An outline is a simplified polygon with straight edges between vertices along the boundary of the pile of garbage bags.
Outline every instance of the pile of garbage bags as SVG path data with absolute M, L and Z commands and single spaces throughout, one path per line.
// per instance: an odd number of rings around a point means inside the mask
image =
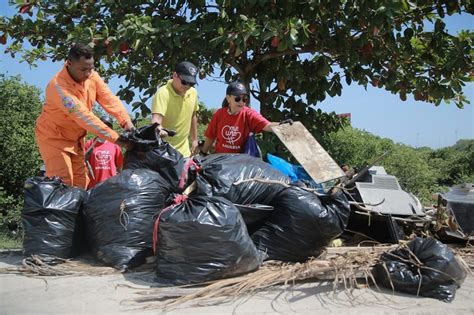
M 92 253 L 102 262 L 122 270 L 133 268 L 145 262 L 145 258 L 154 252 L 157 263 L 156 268 L 157 282 L 167 285 L 197 283 L 239 275 L 257 269 L 265 259 L 299 262 L 315 255 L 334 238 L 341 234 L 347 223 L 349 212 L 349 202 L 342 192 L 320 194 L 313 188 L 292 186 L 290 178 L 263 161 L 245 154 L 217 154 L 204 157 L 183 158 L 173 147 L 158 137 L 155 131 L 156 124 L 122 134 L 126 139 L 134 144 L 134 148 L 126 153 L 124 169 L 121 173 L 99 184 L 87 192 L 66 186 L 59 181 L 54 188 L 40 188 L 47 185 L 49 178 L 36 178 L 33 186 L 38 186 L 42 193 L 34 195 L 32 190 L 25 189 L 25 207 L 23 211 L 25 226 L 25 254 L 46 252 L 67 258 L 71 253 L 77 218 L 83 216 L 86 233 L 82 243 L 87 242 Z M 42 199 L 64 199 L 65 193 L 46 198 L 41 196 L 55 189 L 62 189 L 77 193 L 70 203 L 64 202 L 64 208 L 54 206 L 54 212 L 50 206 L 43 203 Z M 64 212 L 63 217 L 55 219 L 59 224 L 45 226 L 57 212 Z M 44 235 L 56 235 L 47 241 L 48 247 L 38 241 L 46 239 Z M 32 219 L 32 207 L 37 213 L 37 218 Z M 44 221 L 43 225 L 33 224 L 33 220 Z

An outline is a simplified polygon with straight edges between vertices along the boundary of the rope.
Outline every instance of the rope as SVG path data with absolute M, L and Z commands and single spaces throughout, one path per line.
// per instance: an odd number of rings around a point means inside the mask
M 120 225 L 125 229 L 123 230 L 127 230 L 127 227 L 130 221 L 128 213 L 125 211 L 126 205 L 125 200 L 122 200 L 121 204 L 120 205 L 120 212 L 119 219 Z

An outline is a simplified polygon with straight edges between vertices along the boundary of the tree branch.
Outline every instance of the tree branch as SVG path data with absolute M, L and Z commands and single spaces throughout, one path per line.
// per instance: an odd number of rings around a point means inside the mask
M 264 55 L 260 55 L 256 56 L 253 62 L 247 65 L 246 69 L 244 70 L 248 71 L 251 71 L 257 66 L 266 60 L 278 58 L 282 56 L 289 55 L 299 55 L 299 54 L 312 52 L 315 50 L 311 49 L 292 50 L 289 49 L 281 52 L 278 52 L 268 53 Z

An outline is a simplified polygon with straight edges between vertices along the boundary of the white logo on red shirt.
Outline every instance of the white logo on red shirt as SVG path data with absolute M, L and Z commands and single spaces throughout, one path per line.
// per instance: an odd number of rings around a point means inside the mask
M 104 151 L 100 150 L 102 151 L 95 151 L 95 156 L 97 164 L 97 166 L 103 169 L 108 166 L 109 166 L 107 169 L 111 167 L 109 165 L 112 158 L 110 151 Z
M 222 136 L 229 144 L 234 145 L 236 141 L 240 139 L 241 135 L 241 133 L 238 126 L 231 126 L 227 125 L 222 128 Z

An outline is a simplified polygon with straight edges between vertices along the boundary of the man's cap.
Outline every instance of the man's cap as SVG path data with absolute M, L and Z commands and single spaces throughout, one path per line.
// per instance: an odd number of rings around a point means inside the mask
M 113 128 L 113 123 L 112 119 L 108 116 L 106 115 L 102 115 L 104 116 L 101 116 L 100 120 L 104 123 L 110 128 Z
M 237 96 L 244 95 L 248 95 L 248 93 L 245 86 L 240 82 L 233 82 L 229 84 L 226 90 L 226 94 L 229 95 Z
M 184 80 L 191 83 L 197 83 L 196 78 L 198 71 L 197 67 L 191 63 L 186 61 L 183 61 L 176 65 L 175 72 Z

